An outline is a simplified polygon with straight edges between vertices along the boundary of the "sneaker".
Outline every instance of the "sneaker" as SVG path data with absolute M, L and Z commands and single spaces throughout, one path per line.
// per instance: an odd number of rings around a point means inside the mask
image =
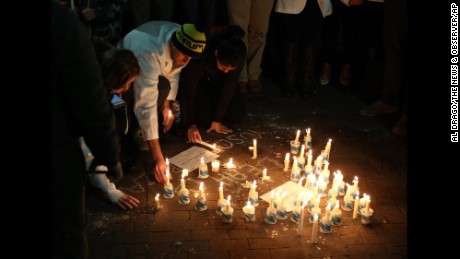
M 239 81 L 238 84 L 238 86 L 242 94 L 246 94 L 248 91 L 247 82 L 241 81 Z
M 144 140 L 143 135 L 141 129 L 137 129 L 133 134 L 134 140 L 137 146 L 140 151 L 147 151 L 149 148 L 146 141 Z
M 259 80 L 249 80 L 248 85 L 249 91 L 252 93 L 257 93 L 261 92 L 262 86 Z
M 395 134 L 399 136 L 403 136 L 407 135 L 407 115 L 403 115 L 401 118 L 393 128 L 392 131 Z
M 359 112 L 360 115 L 366 117 L 373 117 L 384 114 L 389 113 L 394 113 L 398 111 L 400 107 L 396 106 L 387 104 L 380 100 L 369 106 L 362 108 Z

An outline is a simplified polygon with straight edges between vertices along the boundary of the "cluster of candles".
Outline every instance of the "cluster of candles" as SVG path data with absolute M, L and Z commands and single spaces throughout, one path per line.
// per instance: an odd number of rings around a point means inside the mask
M 283 171 L 289 171 L 291 153 L 294 157 L 291 169 L 291 181 L 298 182 L 298 196 L 291 214 L 290 220 L 299 224 L 297 234 L 302 235 L 303 224 L 306 210 L 310 213 L 309 222 L 313 224 L 311 240 L 313 244 L 317 243 L 318 224 L 322 233 L 330 233 L 333 226 L 341 226 L 342 211 L 353 211 L 353 220 L 361 214 L 361 223 L 369 224 L 373 211 L 370 207 L 371 200 L 369 195 L 364 194 L 362 198 L 359 197 L 358 176 L 354 179 L 352 185 L 345 183 L 341 171 L 335 171 L 332 183 L 332 187 L 327 191 L 330 176 L 329 161 L 332 140 L 331 138 L 313 163 L 311 130 L 308 128 L 304 137 L 304 143 L 301 147 L 299 157 L 295 156 L 299 152 L 300 140 L 300 130 L 297 131 L 296 138 L 291 143 L 290 153 L 286 153 Z M 271 192 L 269 204 L 264 221 L 268 224 L 276 224 L 278 220 L 284 220 L 289 217 L 284 203 L 286 192 L 282 193 L 280 188 L 277 193 Z M 221 215 L 223 223 L 231 223 L 233 218 L 233 209 L 230 202 L 231 196 L 224 200 L 223 182 L 220 182 L 216 213 Z M 255 208 L 259 205 L 256 180 L 250 186 L 247 204 L 242 209 L 247 222 L 255 222 Z M 189 173 L 185 168 L 182 173 L 181 186 L 179 193 L 179 204 L 190 204 L 189 192 L 185 185 L 185 177 Z M 204 183 L 201 181 L 195 210 L 203 211 L 207 209 L 206 198 L 204 191 Z M 166 174 L 167 180 L 164 186 L 163 196 L 168 199 L 174 197 L 173 187 L 170 181 L 169 162 L 166 158 L 167 167 Z M 198 178 L 209 178 L 207 165 L 202 157 L 198 170 Z M 328 202 L 323 216 L 319 205 L 320 198 L 326 198 Z M 253 146 L 248 148 L 253 151 L 252 159 L 257 158 L 257 140 L 253 139 Z M 220 160 L 212 160 L 212 172 L 219 172 Z M 228 162 L 223 165 L 227 170 L 237 168 L 231 157 Z M 270 180 L 270 176 L 267 176 L 267 169 L 263 169 L 262 181 Z M 160 209 L 159 193 L 155 198 L 156 209 Z M 341 207 L 337 196 L 344 196 Z M 307 162 L 305 166 L 305 153 L 308 149 Z M 214 143 L 211 148 L 216 148 Z

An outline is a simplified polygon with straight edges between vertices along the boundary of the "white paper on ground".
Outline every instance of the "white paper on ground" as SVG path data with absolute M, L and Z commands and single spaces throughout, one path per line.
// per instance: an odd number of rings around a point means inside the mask
M 299 194 L 298 189 L 298 183 L 292 182 L 293 181 L 289 181 L 273 189 L 275 194 L 276 194 L 279 189 L 282 188 L 280 195 L 282 195 L 282 193 L 286 192 L 286 195 L 284 199 L 284 205 L 285 205 L 288 212 L 292 211 L 294 207 L 294 202 L 298 197 Z M 270 199 L 271 191 L 270 191 L 259 197 L 269 203 Z
M 170 163 L 175 166 L 181 169 L 188 169 L 190 173 L 194 170 L 198 169 L 200 162 L 201 157 L 205 158 L 204 159 L 205 163 L 208 163 L 215 159 L 216 159 L 220 156 L 206 149 L 201 147 L 194 146 L 184 151 L 169 159 Z

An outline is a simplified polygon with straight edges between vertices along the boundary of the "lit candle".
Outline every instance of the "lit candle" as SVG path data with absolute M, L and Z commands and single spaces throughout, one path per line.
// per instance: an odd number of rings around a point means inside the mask
M 183 172 L 182 175 L 180 186 L 181 189 L 185 189 L 185 185 L 184 174 Z M 183 169 L 183 171 L 186 170 L 188 169 Z
M 303 143 L 301 146 L 301 152 L 299 156 L 299 158 L 302 157 L 303 159 L 305 151 L 305 146 Z
M 359 191 L 357 191 L 355 200 L 353 212 L 353 217 L 351 218 L 356 219 L 358 214 L 359 196 Z
M 183 169 L 182 171 L 182 175 L 180 185 L 179 198 L 178 202 L 183 205 L 185 204 L 189 204 L 190 202 L 189 195 L 189 191 L 185 186 L 185 182 L 184 178 L 188 175 L 188 171 L 187 169 Z
M 232 158 L 230 158 L 228 162 L 226 164 L 226 168 L 229 169 L 234 169 L 235 167 L 235 165 Z
M 249 192 L 249 200 L 253 206 L 257 206 L 259 205 L 258 196 L 258 192 L 256 190 L 257 185 L 256 184 L 256 180 L 254 180 L 252 186 L 251 184 L 251 188 Z
M 212 172 L 216 172 L 215 173 L 219 172 L 220 165 L 220 161 L 218 160 L 213 160 L 211 164 L 212 166 Z
M 309 128 L 307 129 L 306 130 L 306 136 L 304 138 L 304 143 L 306 147 L 307 148 L 311 149 L 312 145 L 311 141 L 310 128 Z
M 353 181 L 353 186 L 357 191 L 358 187 L 358 182 L 359 184 L 358 178 L 356 175 Z
M 302 235 L 302 233 L 304 218 L 305 210 L 303 205 L 302 203 L 301 210 L 301 214 L 298 228 L 297 235 L 300 236 Z
M 368 197 L 366 205 L 366 214 L 369 214 L 370 203 L 371 203 L 370 197 L 368 194 Z
M 201 156 L 199 167 L 198 174 L 198 178 L 207 178 L 209 177 L 208 168 L 207 164 L 204 162 L 204 158 L 202 157 Z
M 325 154 L 328 160 L 329 160 L 329 158 L 331 147 L 331 141 L 332 141 L 330 138 L 326 145 L 325 150 Z
M 249 222 L 253 222 L 255 219 L 255 209 L 253 205 L 252 205 L 250 201 L 247 201 L 247 202 L 246 206 L 243 207 L 243 211 L 246 217 L 246 218 Z
M 253 146 L 248 148 L 253 151 L 253 155 L 252 159 L 258 158 L 257 157 L 257 141 L 255 138 L 253 141 Z
M 205 197 L 204 194 L 204 183 L 202 182 L 200 182 L 199 189 L 199 197 L 197 198 L 202 199 Z
M 267 170 L 265 167 L 263 170 L 262 181 L 266 181 L 267 179 L 267 181 L 270 180 L 270 176 L 267 176 Z
M 290 153 L 286 153 L 284 162 L 284 166 L 283 171 L 288 171 L 289 169 Z
M 223 182 L 220 182 L 219 193 L 219 199 L 224 199 L 223 188 Z
M 312 166 L 312 151 L 310 148 L 308 158 L 307 165 Z
M 168 199 L 174 197 L 173 185 L 172 184 L 170 181 L 170 172 L 167 168 L 166 170 L 166 183 L 164 185 L 164 189 L 163 196 Z
M 231 206 L 230 199 L 231 201 L 231 197 L 229 194 L 225 208 L 222 209 L 222 221 L 225 223 L 230 223 L 232 222 L 233 214 L 233 208 Z
M 161 208 L 160 204 L 159 195 L 161 194 L 157 193 L 155 197 L 155 206 L 156 210 L 159 210 Z
M 228 195 L 226 209 L 228 211 L 232 208 L 231 205 L 230 200 L 231 202 L 231 195 Z
M 317 242 L 317 236 L 318 220 L 318 214 L 315 213 L 314 216 L 314 218 L 312 230 L 312 244 L 316 244 Z
M 294 143 L 294 145 L 298 145 L 299 141 L 300 134 L 300 130 L 297 130 L 296 137 Z
M 296 156 L 293 156 L 293 162 L 291 172 L 291 180 L 295 182 L 298 182 L 300 177 L 300 174 L 299 169 L 297 165 L 297 160 Z
M 170 163 L 168 158 L 165 159 L 166 166 L 166 170 L 170 171 Z
M 272 190 L 271 193 L 270 198 L 269 207 L 272 211 L 274 208 L 274 190 Z

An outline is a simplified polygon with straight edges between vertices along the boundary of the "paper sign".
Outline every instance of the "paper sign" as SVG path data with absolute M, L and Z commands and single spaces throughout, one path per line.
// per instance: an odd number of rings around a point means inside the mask
M 175 166 L 181 169 L 188 169 L 190 173 L 194 170 L 198 169 L 200 162 L 201 157 L 205 158 L 204 159 L 205 163 L 208 163 L 215 159 L 216 159 L 220 156 L 206 149 L 201 147 L 194 146 L 184 151 L 169 159 L 170 163 Z
M 284 205 L 286 206 L 286 210 L 289 212 L 293 210 L 294 206 L 294 201 L 298 200 L 299 190 L 299 184 L 291 181 L 289 181 L 273 189 L 275 194 L 276 194 L 279 189 L 282 188 L 280 194 L 281 195 L 283 194 L 282 193 L 286 192 L 286 195 L 284 199 Z M 270 197 L 271 191 L 270 191 L 259 197 L 262 199 L 268 202 L 269 204 L 270 200 Z

